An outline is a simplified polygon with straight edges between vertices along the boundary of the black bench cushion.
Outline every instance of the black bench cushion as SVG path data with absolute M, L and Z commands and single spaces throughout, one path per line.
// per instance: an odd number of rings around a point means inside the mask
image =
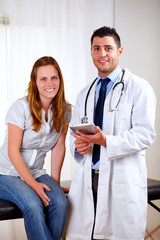
M 0 199 L 0 220 L 6 220 L 13 219 L 22 218 L 22 214 L 20 209 L 14 204 L 11 202 L 4 200 Z
M 148 193 L 148 199 L 149 201 L 156 200 L 160 199 L 160 182 L 159 180 L 149 179 L 148 177 L 147 181 Z

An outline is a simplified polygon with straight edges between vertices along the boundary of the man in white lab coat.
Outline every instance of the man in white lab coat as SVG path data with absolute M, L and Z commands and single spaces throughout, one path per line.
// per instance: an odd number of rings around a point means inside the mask
M 72 182 L 68 198 L 70 205 L 70 213 L 68 219 L 67 236 L 76 239 L 83 239 L 136 240 L 140 240 L 144 239 L 146 223 L 147 201 L 147 175 L 145 159 L 145 149 L 151 146 L 155 138 L 154 126 L 156 101 L 154 93 L 151 87 L 147 81 L 133 74 L 127 69 L 122 69 L 119 65 L 119 58 L 122 54 L 123 50 L 119 36 L 114 28 L 102 27 L 94 32 L 91 38 L 91 54 L 94 64 L 98 71 L 98 78 L 90 89 L 86 105 L 86 115 L 84 119 L 85 102 L 86 96 L 91 84 L 82 90 L 78 96 L 74 110 L 71 125 L 78 125 L 87 118 L 89 123 L 95 122 L 99 117 L 97 113 L 96 105 L 98 105 L 102 82 L 107 80 L 105 97 L 101 120 L 102 120 L 101 126 L 96 126 L 96 132 L 94 135 L 84 134 L 80 132 L 73 133 L 71 137 L 71 150 L 74 157 L 79 164 Z M 100 147 L 100 152 L 98 155 L 98 160 L 94 161 L 94 152 L 98 144 Z

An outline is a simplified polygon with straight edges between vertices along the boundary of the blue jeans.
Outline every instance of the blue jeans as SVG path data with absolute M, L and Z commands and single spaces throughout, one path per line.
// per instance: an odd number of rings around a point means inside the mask
M 40 182 L 47 184 L 51 189 L 51 191 L 47 191 L 45 190 L 50 199 L 50 204 L 46 207 L 44 207 L 39 197 L 21 178 L 13 176 L 7 175 L 0 175 L 0 199 L 8 200 L 14 203 L 21 209 L 24 220 L 25 227 L 28 239 L 31 240 L 60 240 L 64 227 L 68 209 L 68 202 L 63 191 L 60 187 L 49 175 L 45 174 L 36 179 L 39 183 Z

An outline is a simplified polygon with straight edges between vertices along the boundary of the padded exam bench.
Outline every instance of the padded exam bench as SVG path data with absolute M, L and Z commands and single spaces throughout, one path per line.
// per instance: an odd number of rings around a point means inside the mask
M 149 204 L 158 211 L 160 212 L 160 208 L 151 201 L 156 200 L 160 200 L 160 182 L 159 180 L 149 179 L 148 177 L 147 181 L 148 189 L 148 204 Z
M 0 199 L 0 220 L 6 220 L 13 219 L 22 218 L 22 215 L 20 209 L 14 204 L 8 201 L 7 201 Z M 149 204 L 158 211 L 160 212 L 160 208 L 151 202 L 151 201 L 155 200 L 159 200 L 160 198 L 160 181 L 158 180 L 151 179 L 147 179 L 148 189 L 148 204 Z M 72 181 L 62 181 L 61 186 L 65 187 L 69 187 L 71 182 Z M 68 192 L 68 191 L 66 191 L 65 193 L 67 196 Z

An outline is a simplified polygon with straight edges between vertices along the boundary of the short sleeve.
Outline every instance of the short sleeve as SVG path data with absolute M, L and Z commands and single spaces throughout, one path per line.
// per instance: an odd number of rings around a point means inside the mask
M 25 112 L 24 103 L 23 105 L 22 100 L 19 99 L 17 100 L 12 104 L 7 113 L 6 116 L 5 120 L 6 124 L 9 123 L 13 124 L 17 126 L 23 130 L 25 129 L 25 120 L 26 122 Z

